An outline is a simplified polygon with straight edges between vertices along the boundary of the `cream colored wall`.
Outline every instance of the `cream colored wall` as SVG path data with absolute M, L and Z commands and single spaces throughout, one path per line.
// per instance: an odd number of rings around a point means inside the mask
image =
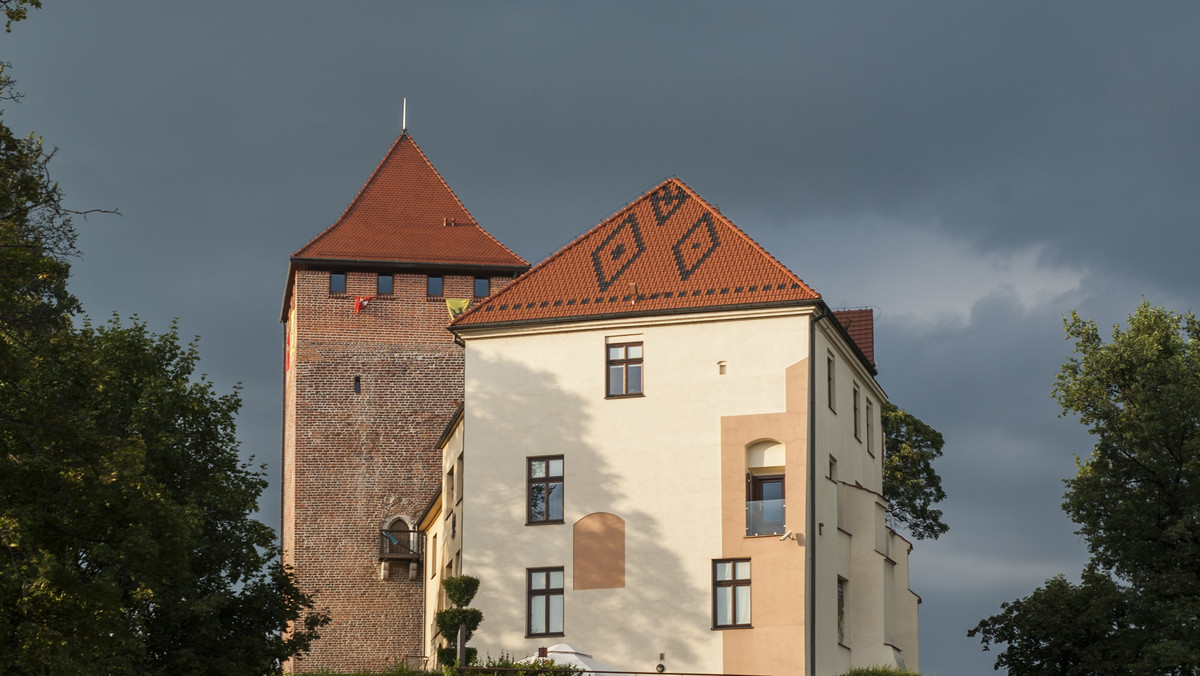
M 618 668 L 651 671 L 661 661 L 669 671 L 722 671 L 722 632 L 710 629 L 712 559 L 721 558 L 721 417 L 785 411 L 785 369 L 808 357 L 808 321 L 804 310 L 792 309 L 627 320 L 516 332 L 466 333 L 465 499 L 463 513 L 465 572 L 483 580 L 475 604 L 486 618 L 472 644 L 483 653 L 532 654 L 539 645 L 567 642 Z M 624 589 L 571 590 L 571 525 L 592 512 L 611 512 L 626 520 L 626 585 Z M 525 569 L 562 565 L 565 570 L 565 637 L 525 638 Z M 565 457 L 565 523 L 558 525 L 525 526 L 525 457 L 562 453 Z M 605 339 L 616 336 L 644 342 L 644 397 L 605 400 Z M 788 482 L 789 505 L 799 497 Z
M 463 462 L 463 425 L 461 419 L 441 446 L 442 460 L 442 492 L 435 507 L 420 526 L 424 533 L 426 545 L 425 561 L 421 573 L 424 577 L 424 639 L 426 668 L 435 669 L 437 649 L 444 644 L 434 622 L 434 614 L 445 607 L 446 601 L 441 584 L 446 572 L 446 563 L 454 561 L 461 550 L 462 537 L 461 526 L 461 493 L 456 486 L 452 488 L 446 480 L 447 473 L 451 467 L 456 469 L 456 482 Z M 457 518 L 459 526 L 452 538 L 451 522 L 452 518 Z
M 814 571 L 816 674 L 839 674 L 852 667 L 874 665 L 905 665 L 910 669 L 919 663 L 916 628 L 916 597 L 908 589 L 908 543 L 891 533 L 884 522 L 885 501 L 882 496 L 882 431 L 880 410 L 887 397 L 828 318 L 818 322 L 815 343 L 815 452 L 818 477 L 813 509 L 818 526 Z M 839 645 L 837 633 L 837 578 L 846 579 L 845 641 Z M 835 380 L 835 410 L 829 409 L 827 393 L 827 356 L 834 356 Z M 859 438 L 854 437 L 853 385 L 859 385 L 861 424 Z M 828 478 L 830 455 L 837 459 L 837 481 Z M 874 433 L 873 454 L 868 451 L 868 428 Z M 866 422 L 868 400 L 871 404 L 871 425 Z

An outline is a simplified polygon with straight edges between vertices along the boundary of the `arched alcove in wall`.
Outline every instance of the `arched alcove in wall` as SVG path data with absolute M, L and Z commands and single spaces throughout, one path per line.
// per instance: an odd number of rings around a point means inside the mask
M 625 588 L 625 521 L 621 517 L 605 512 L 597 512 L 582 517 L 573 525 L 573 588 L 577 590 L 619 588 Z
M 745 453 L 746 471 L 747 536 L 781 534 L 786 531 L 785 492 L 785 446 L 775 439 L 763 439 L 747 444 Z

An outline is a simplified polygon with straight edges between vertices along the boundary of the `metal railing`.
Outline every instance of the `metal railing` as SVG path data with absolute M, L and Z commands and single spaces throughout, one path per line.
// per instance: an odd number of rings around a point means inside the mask
M 783 534 L 786 530 L 785 521 L 785 500 L 781 499 L 774 500 L 746 501 L 746 536 Z
M 400 560 L 409 561 L 421 561 L 423 557 L 425 540 L 424 535 L 419 531 L 407 529 L 380 530 L 379 560 L 384 561 Z

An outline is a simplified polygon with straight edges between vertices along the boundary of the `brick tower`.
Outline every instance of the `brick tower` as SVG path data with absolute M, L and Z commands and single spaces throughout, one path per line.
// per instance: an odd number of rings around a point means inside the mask
M 445 328 L 451 318 L 447 307 L 488 296 L 528 268 L 528 263 L 481 229 L 406 131 L 396 141 L 338 221 L 291 255 L 282 319 L 285 326 L 282 523 L 283 560 L 294 567 L 299 584 L 333 619 L 308 655 L 290 664 L 292 671 L 383 669 L 422 653 L 424 560 L 420 535 L 410 532 L 440 487 L 441 457 L 435 443 L 463 397 L 463 352 Z

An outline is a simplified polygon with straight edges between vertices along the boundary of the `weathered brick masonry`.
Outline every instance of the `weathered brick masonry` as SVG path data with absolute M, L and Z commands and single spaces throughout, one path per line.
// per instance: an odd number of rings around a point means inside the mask
M 439 433 L 463 396 L 463 352 L 445 328 L 450 319 L 443 299 L 426 297 L 426 275 L 396 274 L 394 294 L 375 299 L 357 315 L 353 310 L 355 296 L 374 296 L 377 273 L 348 273 L 346 294 L 329 294 L 329 272 L 300 270 L 295 276 L 295 358 L 288 375 L 286 416 L 291 433 L 286 489 L 285 540 L 292 543 L 287 554 L 303 585 L 334 618 L 311 655 L 293 665 L 298 672 L 321 668 L 382 669 L 421 652 L 423 574 L 409 582 L 408 566 L 393 566 L 387 579 L 380 580 L 379 531 L 399 515 L 412 525 L 440 487 L 441 458 L 435 446 Z M 473 277 L 445 276 L 445 297 L 471 298 Z M 506 280 L 495 279 L 496 289 Z
M 441 458 L 435 442 L 463 397 L 463 352 L 446 328 L 450 321 L 445 298 L 473 299 L 476 278 L 488 278 L 491 293 L 502 288 L 529 265 L 481 229 L 407 134 L 402 134 L 338 221 L 292 255 L 283 313 L 285 333 L 281 536 L 285 563 L 293 565 L 298 583 L 332 618 L 309 654 L 286 665 L 291 672 L 381 670 L 422 655 L 424 561 L 411 582 L 408 562 L 392 562 L 384 576 L 379 556 L 380 529 L 414 526 L 440 487 Z M 442 295 L 431 298 L 427 286 L 430 275 L 442 277 Z M 346 274 L 345 292 L 331 292 L 330 275 Z M 392 277 L 393 293 L 380 295 L 377 286 L 381 274 Z M 373 298 L 356 314 L 355 297 Z

